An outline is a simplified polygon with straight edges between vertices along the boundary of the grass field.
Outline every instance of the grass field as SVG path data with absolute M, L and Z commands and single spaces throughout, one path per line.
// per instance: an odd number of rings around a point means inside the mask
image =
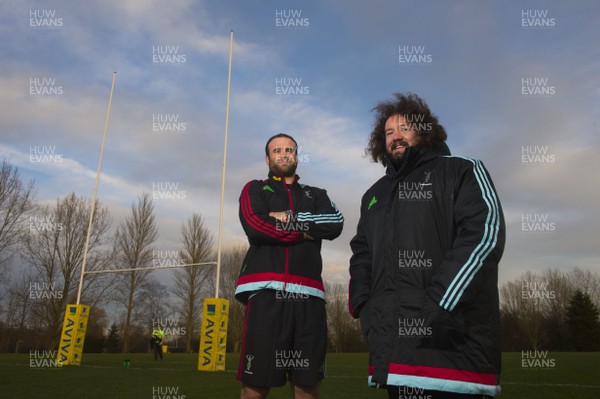
M 0 354 L 0 399 L 69 399 L 73 398 L 102 399 L 231 399 L 239 397 L 239 384 L 235 379 L 238 355 L 228 355 L 226 371 L 217 373 L 197 372 L 196 368 L 197 354 L 167 354 L 164 361 L 153 362 L 151 354 L 84 354 L 82 366 L 48 367 L 31 367 L 29 354 Z M 600 398 L 600 353 L 549 353 L 548 358 L 553 360 L 553 368 L 522 368 L 521 353 L 507 353 L 503 354 L 502 399 L 595 399 Z M 363 353 L 328 354 L 328 376 L 322 384 L 321 399 L 348 399 L 387 398 L 385 391 L 371 389 L 366 386 L 367 355 Z M 290 398 L 289 387 L 272 389 L 270 398 Z M 131 363 L 131 369 L 123 369 L 123 361 L 126 357 Z

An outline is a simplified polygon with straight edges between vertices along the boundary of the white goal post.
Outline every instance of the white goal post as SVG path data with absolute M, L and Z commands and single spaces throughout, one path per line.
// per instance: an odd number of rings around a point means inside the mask
M 86 271 L 83 273 L 88 274 L 113 273 L 121 272 L 142 271 L 148 270 L 167 269 L 172 269 L 184 267 L 201 266 L 217 265 L 217 262 L 213 261 L 211 262 L 206 262 L 187 264 L 183 264 L 168 266 L 156 266 L 135 268 L 119 269 L 111 269 L 91 271 Z

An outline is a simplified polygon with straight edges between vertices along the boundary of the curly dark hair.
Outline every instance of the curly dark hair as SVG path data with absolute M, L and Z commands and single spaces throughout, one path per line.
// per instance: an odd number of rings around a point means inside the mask
M 394 115 L 399 115 L 404 116 L 412 127 L 410 128 L 416 131 L 421 139 L 421 145 L 429 147 L 439 147 L 446 141 L 447 135 L 443 126 L 439 124 L 437 116 L 432 113 L 424 100 L 415 94 L 411 93 L 394 93 L 395 100 L 390 100 L 379 103 L 372 111 L 376 111 L 376 117 L 374 127 L 370 134 L 368 145 L 365 150 L 365 154 L 370 155 L 374 162 L 380 162 L 384 165 L 384 159 L 387 153 L 385 142 L 385 124 L 388 118 Z

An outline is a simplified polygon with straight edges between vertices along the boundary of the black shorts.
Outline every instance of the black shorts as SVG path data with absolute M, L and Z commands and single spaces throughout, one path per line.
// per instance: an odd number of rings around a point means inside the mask
M 317 297 L 273 290 L 263 290 L 252 296 L 248 301 L 241 353 L 237 379 L 248 385 L 256 387 L 277 387 L 285 385 L 287 379 L 299 386 L 315 387 L 325 377 L 325 357 L 327 341 L 327 329 L 325 307 L 325 301 Z

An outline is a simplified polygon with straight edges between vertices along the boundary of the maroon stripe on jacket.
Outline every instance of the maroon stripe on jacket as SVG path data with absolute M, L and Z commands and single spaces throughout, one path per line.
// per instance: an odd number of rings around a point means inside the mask
M 281 273 L 266 272 L 262 273 L 255 273 L 238 277 L 238 286 L 242 284 L 265 281 L 279 281 L 283 283 L 296 284 L 314 288 L 324 291 L 323 283 L 307 277 L 292 275 L 288 275 Z
M 300 232 L 294 232 L 277 229 L 275 226 L 265 222 L 255 215 L 252 209 L 249 192 L 249 187 L 252 182 L 248 182 L 242 191 L 241 198 L 241 205 L 242 215 L 248 224 L 257 231 L 274 238 L 282 240 L 282 241 L 295 242 L 300 240 L 301 236 Z
M 404 364 L 389 363 L 389 373 L 392 374 L 414 376 L 433 378 L 447 380 L 459 381 L 489 385 L 496 385 L 495 375 L 491 373 L 485 373 L 447 368 L 443 368 L 419 365 L 419 366 Z M 373 366 L 370 366 L 369 373 L 371 375 L 373 371 Z

